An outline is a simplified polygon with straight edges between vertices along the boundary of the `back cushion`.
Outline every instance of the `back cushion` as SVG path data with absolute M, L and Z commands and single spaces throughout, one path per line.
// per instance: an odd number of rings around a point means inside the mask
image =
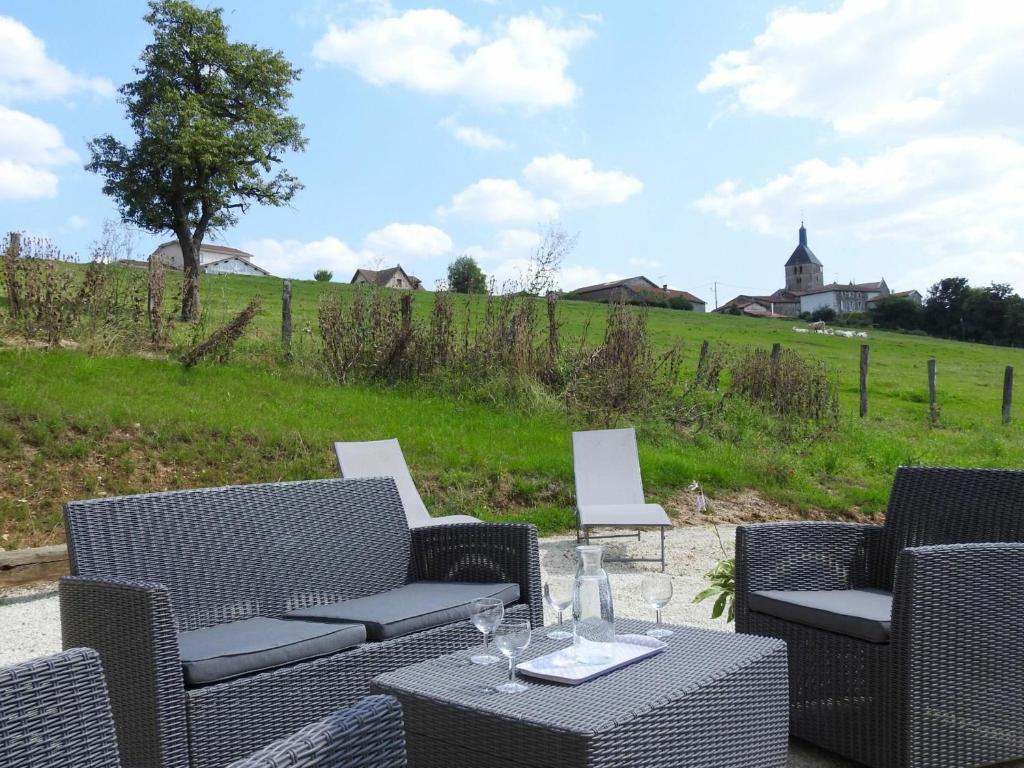
M 64 508 L 73 573 L 83 576 L 109 577 L 162 584 L 169 589 L 179 630 L 193 629 L 257 615 L 275 616 L 292 609 L 342 599 L 357 598 L 402 585 L 407 581 L 410 556 L 410 534 L 394 481 L 389 478 L 316 480 L 170 492 L 70 503 Z
M 983 542 L 1024 542 L 1024 472 L 1008 470 L 900 467 L 896 474 L 878 547 L 872 551 L 871 572 L 873 585 L 889 590 L 893 589 L 896 561 L 903 548 L 926 545 Z

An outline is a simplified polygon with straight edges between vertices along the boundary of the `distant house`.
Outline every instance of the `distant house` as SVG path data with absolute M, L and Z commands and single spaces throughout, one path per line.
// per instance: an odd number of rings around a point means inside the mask
M 798 304 L 788 300 L 777 301 L 773 296 L 758 296 L 740 295 L 720 306 L 715 312 L 727 314 L 741 314 L 756 317 L 777 318 L 796 317 L 799 313 Z
M 855 284 L 851 282 L 847 284 L 832 283 L 800 295 L 800 311 L 811 313 L 824 308 L 830 308 L 838 314 L 866 311 L 870 302 L 876 299 L 889 296 L 891 292 L 883 279 L 877 282 Z
M 253 255 L 238 249 L 212 244 L 202 244 L 199 256 L 200 268 L 203 272 L 218 274 L 234 274 L 264 276 L 270 276 L 269 272 L 253 262 Z M 181 248 L 177 241 L 169 241 L 158 246 L 149 259 L 163 262 L 170 269 L 182 270 L 184 266 Z
M 923 297 L 917 290 L 911 289 L 913 290 L 894 292 L 888 295 L 893 298 L 905 298 L 913 301 L 916 305 L 921 306 L 923 302 Z
M 580 288 L 568 293 L 568 297 L 579 300 L 612 302 L 621 300 L 628 301 L 642 301 L 654 297 L 662 299 L 670 299 L 675 297 L 684 298 L 692 304 L 692 312 L 706 312 L 706 301 L 684 290 L 671 289 L 666 285 L 660 286 L 642 275 L 624 279 Z
M 423 286 L 419 278 L 407 274 L 399 264 L 397 266 L 381 270 L 357 269 L 349 284 L 362 284 L 399 289 L 418 290 Z

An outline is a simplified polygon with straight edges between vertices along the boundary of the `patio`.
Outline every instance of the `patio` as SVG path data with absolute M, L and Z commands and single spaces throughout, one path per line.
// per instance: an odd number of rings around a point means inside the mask
M 710 620 L 710 603 L 692 604 L 692 597 L 705 585 L 702 576 L 720 555 L 718 542 L 711 528 L 706 525 L 674 528 L 666 536 L 667 572 L 673 575 L 675 595 L 662 614 L 666 622 L 730 631 L 732 627 L 723 620 Z M 0 597 L 0 666 L 60 652 L 61 648 L 58 601 L 54 584 L 45 584 L 33 589 L 19 590 Z M 655 567 L 612 562 L 607 565 L 614 592 L 617 617 L 651 620 L 653 614 L 640 598 L 640 582 L 643 573 Z M 573 574 L 575 569 L 573 537 L 558 536 L 540 540 L 541 569 L 545 580 L 549 574 Z M 854 768 L 854 764 L 795 740 L 791 742 L 789 768 Z M 621 540 L 609 546 L 612 555 L 626 555 L 632 557 L 656 557 L 660 550 L 656 536 L 648 533 L 640 542 Z M 722 525 L 720 529 L 723 540 L 730 548 L 735 535 L 735 526 Z M 556 620 L 547 608 L 546 622 L 550 623 Z

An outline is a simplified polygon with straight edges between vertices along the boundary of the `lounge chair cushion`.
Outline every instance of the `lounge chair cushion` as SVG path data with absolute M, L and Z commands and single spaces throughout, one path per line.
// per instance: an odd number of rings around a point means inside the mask
M 178 633 L 178 642 L 185 683 L 189 685 L 207 684 L 330 654 L 364 643 L 366 638 L 365 628 L 360 624 L 327 624 L 316 622 L 292 621 L 263 617 L 256 617 Z
M 800 624 L 841 634 L 875 643 L 889 643 L 892 606 L 892 593 L 874 588 L 844 590 L 810 591 L 756 591 L 749 595 L 749 606 L 751 610 Z
M 659 504 L 635 504 L 583 505 L 577 506 L 581 524 L 588 526 L 625 526 L 629 527 L 652 526 L 671 526 L 672 522 L 665 511 Z
M 295 610 L 285 614 L 284 618 L 330 622 L 357 622 L 365 625 L 367 638 L 375 642 L 433 628 L 469 618 L 473 599 L 484 597 L 499 598 L 507 605 L 517 602 L 520 596 L 519 584 L 507 583 L 476 583 L 421 581 L 411 583 L 387 592 L 365 597 Z

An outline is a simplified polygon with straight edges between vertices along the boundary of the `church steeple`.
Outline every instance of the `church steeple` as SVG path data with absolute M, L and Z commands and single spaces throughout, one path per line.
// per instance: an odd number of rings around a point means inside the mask
M 799 231 L 799 244 L 807 248 L 807 232 L 803 221 L 801 221 L 801 225 Z
M 795 293 L 801 293 L 823 287 L 823 268 L 821 263 L 807 245 L 807 231 L 802 219 L 799 231 L 799 242 L 785 266 L 786 284 L 786 290 Z

